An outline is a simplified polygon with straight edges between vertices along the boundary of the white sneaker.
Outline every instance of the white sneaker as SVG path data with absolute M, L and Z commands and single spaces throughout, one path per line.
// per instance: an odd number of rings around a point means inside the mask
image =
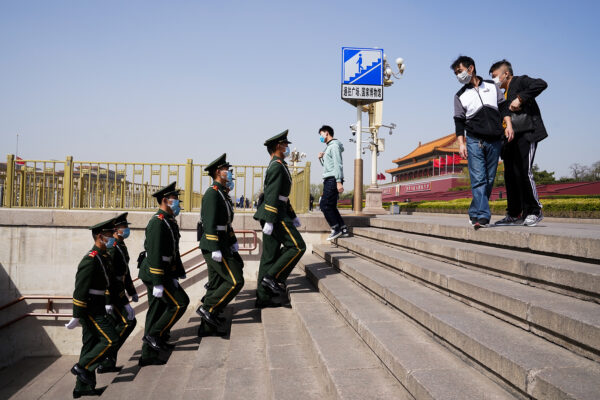
M 528 226 L 536 226 L 539 222 L 543 220 L 543 216 L 541 212 L 540 213 L 539 215 L 532 214 L 527 216 L 524 221 L 523 225 Z

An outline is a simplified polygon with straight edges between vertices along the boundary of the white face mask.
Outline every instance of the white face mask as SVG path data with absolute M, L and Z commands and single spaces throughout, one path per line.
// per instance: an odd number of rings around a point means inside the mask
M 463 84 L 467 84 L 471 81 L 472 77 L 467 71 L 468 70 L 464 70 L 464 71 L 456 75 L 457 79 L 458 79 L 459 83 Z
M 495 83 L 499 86 L 502 86 L 504 82 L 505 81 L 501 81 L 499 77 L 500 77 L 500 74 L 496 75 L 498 76 L 492 78 L 494 82 Z

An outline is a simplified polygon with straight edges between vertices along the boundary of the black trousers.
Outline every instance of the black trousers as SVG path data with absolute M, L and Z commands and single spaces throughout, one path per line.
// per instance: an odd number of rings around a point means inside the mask
M 539 215 L 541 211 L 542 206 L 539 201 L 533 174 L 532 168 L 537 147 L 537 143 L 533 143 L 526 140 L 522 134 L 516 134 L 514 139 L 510 142 L 506 143 L 503 152 L 505 182 L 507 194 L 507 213 L 512 217 L 517 217 L 521 214 L 523 218 L 532 214 Z
M 331 177 L 324 180 L 323 194 L 320 203 L 320 207 L 330 227 L 340 229 L 345 226 L 345 224 L 337 208 L 337 204 L 339 197 L 339 193 L 337 189 L 337 184 L 335 178 Z

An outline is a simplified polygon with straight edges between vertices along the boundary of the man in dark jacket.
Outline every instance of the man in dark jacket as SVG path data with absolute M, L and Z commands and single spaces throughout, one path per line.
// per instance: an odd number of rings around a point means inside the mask
M 493 64 L 489 71 L 496 84 L 505 90 L 504 94 L 512 114 L 513 129 L 515 133 L 514 141 L 506 144 L 503 153 L 505 168 L 504 172 L 507 195 L 507 215 L 501 220 L 496 222 L 495 225 L 518 225 L 535 226 L 543 219 L 542 206 L 538 198 L 535 182 L 533 176 L 532 168 L 537 147 L 537 143 L 548 136 L 542 120 L 540 110 L 535 98 L 546 89 L 547 84 L 544 80 L 531 78 L 526 75 L 520 76 L 513 76 L 513 70 L 510 62 L 503 60 Z

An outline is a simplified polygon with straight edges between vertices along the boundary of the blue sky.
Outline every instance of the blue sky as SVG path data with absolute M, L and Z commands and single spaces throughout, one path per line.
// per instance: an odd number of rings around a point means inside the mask
M 225 151 L 233 164 L 265 164 L 268 158 L 262 144 L 265 139 L 287 128 L 294 147 L 306 153 L 313 166 L 312 180 L 317 183 L 321 170 L 316 154 L 323 149 L 316 131 L 323 122 L 332 125 L 346 148 L 344 161 L 347 178 L 352 179 L 354 150 L 348 126 L 355 121 L 355 109 L 340 99 L 341 46 L 382 47 L 391 60 L 402 56 L 406 63 L 406 75 L 385 91 L 383 123 L 395 122 L 398 127 L 391 137 L 385 129 L 386 150 L 379 159 L 379 172 L 394 166 L 391 161 L 412 151 L 418 145 L 453 132 L 453 95 L 460 87 L 448 65 L 460 54 L 471 55 L 484 77 L 492 62 L 507 57 L 513 64 L 516 73 L 545 79 L 550 86 L 538 99 L 550 137 L 539 144 L 536 160 L 540 167 L 566 177 L 573 162 L 588 165 L 599 160 L 598 98 L 599 26 L 600 5 L 591 1 L 464 2 L 400 1 L 360 2 L 174 1 L 0 1 L 0 156 L 15 152 L 17 132 L 19 136 L 19 154 L 26 159 L 64 159 L 68 154 L 79 160 L 159 162 L 209 162 Z M 365 161 L 365 182 L 370 178 L 370 153 Z

